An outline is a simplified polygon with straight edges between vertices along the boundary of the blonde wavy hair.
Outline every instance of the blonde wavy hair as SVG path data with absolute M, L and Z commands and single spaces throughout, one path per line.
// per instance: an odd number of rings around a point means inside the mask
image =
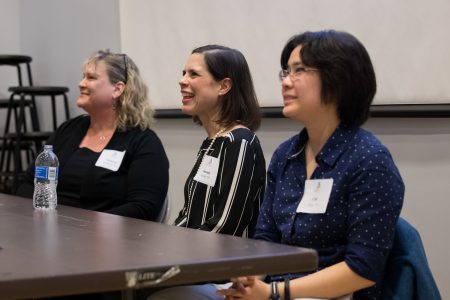
M 118 100 L 115 108 L 117 125 L 118 129 L 124 131 L 130 128 L 139 127 L 143 130 L 151 127 L 154 121 L 154 110 L 148 98 L 148 88 L 141 76 L 138 68 L 131 58 L 124 54 L 113 53 L 108 49 L 103 50 L 99 50 L 90 56 L 83 65 L 84 69 L 88 65 L 92 64 L 96 65 L 100 61 L 104 62 L 110 82 L 114 84 L 121 81 L 125 84 L 125 88 Z

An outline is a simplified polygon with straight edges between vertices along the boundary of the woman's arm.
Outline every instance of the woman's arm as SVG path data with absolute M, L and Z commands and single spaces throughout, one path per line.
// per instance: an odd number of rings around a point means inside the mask
M 345 262 L 341 262 L 306 276 L 299 278 L 290 281 L 290 295 L 291 299 L 298 298 L 320 298 L 331 299 L 350 294 L 358 290 L 372 286 L 374 282 L 360 276 L 351 270 Z M 270 285 L 252 276 L 233 279 L 233 285 L 231 289 L 221 290 L 218 293 L 225 296 L 239 296 L 242 300 L 250 299 L 254 300 L 258 299 L 265 300 L 269 299 L 270 293 Z M 282 299 L 284 299 L 284 282 L 278 283 L 278 290 Z
M 348 265 L 344 262 L 341 262 L 306 276 L 292 281 L 290 285 L 291 297 L 304 297 L 327 298 L 337 298 L 371 286 L 376 283 L 363 277 L 362 277 L 350 269 Z M 282 288 L 280 292 L 284 293 L 284 289 Z M 280 286 L 284 287 L 284 283 Z
M 167 193 L 169 176 L 168 172 L 169 168 L 169 163 L 163 147 L 158 137 L 152 132 L 145 131 L 145 136 L 138 144 L 134 145 L 133 159 L 129 165 L 128 174 L 126 178 L 127 184 L 127 193 L 125 203 L 119 206 L 114 207 L 104 212 L 118 215 L 148 220 L 155 220 L 159 213 Z
M 347 209 L 348 213 L 346 225 L 347 237 L 346 235 L 347 245 L 344 260 L 351 269 L 358 274 L 373 281 L 379 282 L 384 276 L 386 261 L 393 244 L 395 229 L 403 203 L 404 191 L 404 185 L 400 175 L 388 151 L 380 151 L 367 156 L 356 165 L 347 184 Z
M 270 164 L 267 173 L 267 184 L 266 189 L 264 195 L 264 199 L 262 203 L 257 223 L 254 237 L 255 239 L 264 240 L 272 242 L 281 243 L 281 233 L 276 224 L 273 215 L 273 205 L 277 180 L 279 160 L 278 152 L 276 150 L 272 156 Z

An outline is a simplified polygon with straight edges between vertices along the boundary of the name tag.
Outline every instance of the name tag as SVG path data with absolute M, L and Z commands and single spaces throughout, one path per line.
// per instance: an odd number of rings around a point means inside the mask
M 212 187 L 214 187 L 218 171 L 219 165 L 219 159 L 212 156 L 206 155 L 203 158 L 198 170 L 194 178 L 197 181 Z
M 104 149 L 101 154 L 96 163 L 95 162 L 95 166 L 100 167 L 111 170 L 112 171 L 117 171 L 119 168 L 121 164 L 126 151 L 120 151 Z
M 309 213 L 314 214 L 325 213 L 330 197 L 333 184 L 333 179 L 316 179 L 312 180 L 306 180 L 305 185 L 305 189 L 304 194 L 297 208 L 296 213 Z

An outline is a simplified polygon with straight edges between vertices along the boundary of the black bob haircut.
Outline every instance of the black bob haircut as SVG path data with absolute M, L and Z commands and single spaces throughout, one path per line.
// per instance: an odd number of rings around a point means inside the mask
M 305 32 L 294 36 L 289 39 L 284 48 L 281 55 L 281 65 L 282 69 L 287 69 L 287 63 L 292 52 L 297 46 L 301 45 L 301 49 L 299 55 L 302 62 L 305 66 L 319 69 L 322 86 L 321 94 L 323 103 L 335 103 L 337 107 L 339 117 L 342 124 L 349 127 L 359 127 L 368 119 L 370 111 L 370 106 L 376 92 L 376 78 L 373 66 L 368 53 L 360 41 L 349 33 L 331 30 L 311 32 Z

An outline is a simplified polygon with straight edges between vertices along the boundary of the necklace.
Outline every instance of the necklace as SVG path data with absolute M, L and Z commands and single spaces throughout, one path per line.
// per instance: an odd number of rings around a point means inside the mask
M 111 133 L 109 129 L 107 129 L 103 132 L 101 131 L 93 132 L 95 131 L 91 128 L 88 130 L 90 130 L 93 138 L 99 140 L 100 143 L 102 143 L 109 139 L 112 135 L 114 133 L 114 129 Z
M 103 147 L 109 140 L 112 136 L 113 133 L 105 133 L 99 132 L 97 133 L 92 133 L 91 136 L 91 140 L 90 144 L 95 147 Z
M 99 146 L 104 144 L 108 142 L 108 141 L 111 137 L 108 135 L 107 135 L 100 133 L 100 135 L 98 137 L 98 141 L 97 143 Z
M 223 128 L 216 133 L 213 139 L 212 139 L 203 156 L 201 155 L 202 151 L 202 148 L 197 155 L 196 164 L 195 162 L 194 169 L 197 164 L 197 170 L 198 172 L 199 164 L 199 159 L 201 156 L 204 157 L 204 155 L 207 155 L 211 149 L 211 148 L 215 141 L 221 134 L 225 132 L 225 128 Z M 192 193 L 194 182 L 194 181 L 192 178 L 191 180 L 188 191 L 188 201 L 187 205 L 184 209 L 185 213 L 192 201 Z
M 220 130 L 216 133 L 208 147 L 205 152 L 206 155 L 210 150 L 212 146 L 217 138 L 218 137 L 223 133 L 225 132 L 225 129 L 222 129 Z M 200 153 L 197 155 L 200 156 Z

